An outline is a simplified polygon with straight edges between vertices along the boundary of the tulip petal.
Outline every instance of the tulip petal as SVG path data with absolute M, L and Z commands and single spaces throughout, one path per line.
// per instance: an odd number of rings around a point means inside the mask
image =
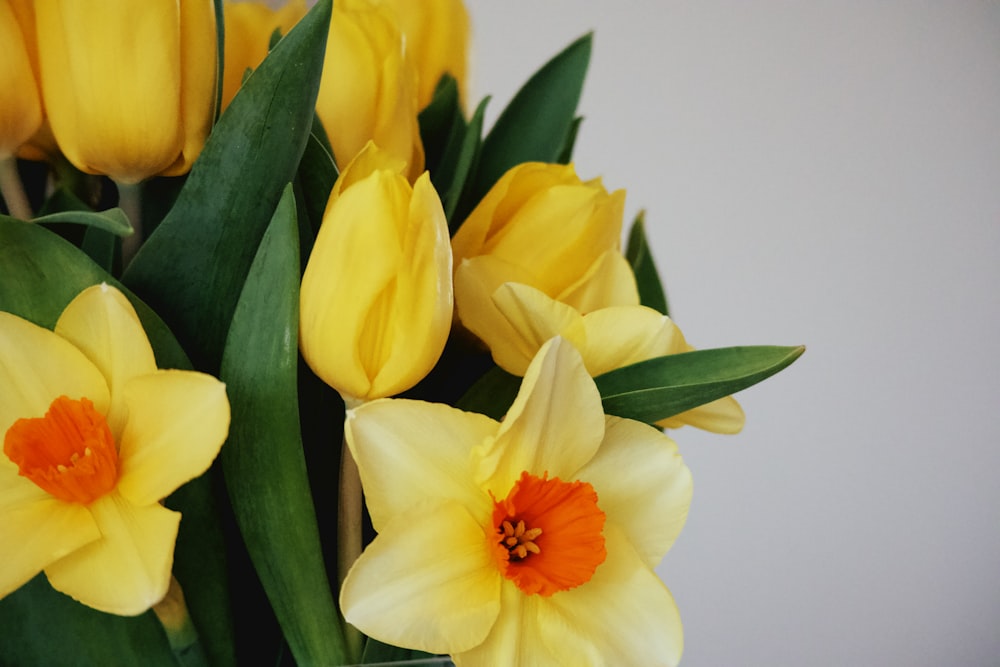
M 359 469 L 372 522 L 377 532 L 394 517 L 409 510 L 415 502 L 428 497 L 452 499 L 463 505 L 470 512 L 486 521 L 492 508 L 489 498 L 471 479 L 472 449 L 497 433 L 498 423 L 485 416 L 458 410 L 442 404 L 400 399 L 373 401 L 348 412 L 345 427 L 345 436 Z
M 589 583 L 540 601 L 538 612 L 538 624 L 545 629 L 543 637 L 550 650 L 557 653 L 565 665 L 605 665 L 612 656 L 615 664 L 673 667 L 678 664 L 683 648 L 683 632 L 678 610 L 669 591 L 652 569 L 646 566 L 631 547 L 628 540 L 616 530 L 608 529 L 605 534 L 608 558 L 597 570 Z
M 119 290 L 102 283 L 83 290 L 67 305 L 56 324 L 55 332 L 69 341 L 88 357 L 106 378 L 111 396 L 111 403 L 106 414 L 107 421 L 117 441 L 121 436 L 128 412 L 123 399 L 123 389 L 130 378 L 154 372 L 156 368 L 154 353 L 133 307 Z
M 544 345 L 529 367 L 518 395 L 503 421 L 494 441 L 484 446 L 477 476 L 496 497 L 504 498 L 523 471 L 538 475 L 544 474 L 567 481 L 577 479 L 577 471 L 594 456 L 604 435 L 604 419 L 600 396 L 577 351 L 571 344 L 560 338 L 555 338 Z
M 41 99 L 29 56 L 28 46 L 23 31 L 30 26 L 20 25 L 15 11 L 9 2 L 2 2 L 0 6 L 0 44 L 4 44 L 4 56 L 0 61 L 0 89 L 5 91 L 4 103 L 0 105 L 0 160 L 9 157 L 38 130 L 42 122 Z
M 89 509 L 103 537 L 44 568 L 50 584 L 56 589 L 93 608 L 110 613 L 129 616 L 142 613 L 161 600 L 167 591 L 173 559 L 173 550 L 181 515 L 156 504 L 144 507 L 133 506 L 116 493 L 112 493 L 91 504 Z
M 109 391 L 104 378 L 96 366 L 68 341 L 50 331 L 9 313 L 0 312 L 0 386 L 4 387 L 4 395 L 0 405 L 0 433 L 5 433 L 18 418 L 43 417 L 53 400 L 61 395 L 74 399 L 88 397 L 99 412 L 105 413 L 109 405 Z
M 431 502 L 411 507 L 411 511 L 398 516 L 388 523 L 353 566 L 343 584 L 340 601 L 345 618 L 365 633 L 386 642 L 434 653 L 452 653 L 467 650 L 481 643 L 489 632 L 500 610 L 500 575 L 490 554 L 482 527 L 460 504 Z
M 686 351 L 686 344 L 680 330 L 669 318 L 650 308 L 639 305 L 610 307 L 591 312 L 583 317 L 587 343 L 583 356 L 589 372 L 595 377 L 612 370 L 644 360 L 660 356 Z
M 9 594 L 31 579 L 47 566 L 100 537 L 97 527 L 86 508 L 81 505 L 58 500 L 18 474 L 17 467 L 4 457 L 0 457 L 0 535 L 4 536 L 0 544 L 0 598 Z
M 692 481 L 690 472 L 680 456 L 676 443 L 655 428 L 639 422 L 607 416 L 605 436 L 598 453 L 579 473 L 580 478 L 590 483 L 598 494 L 598 506 L 606 513 L 607 521 L 619 527 L 648 567 L 655 567 L 671 547 L 685 524 L 692 495 Z
M 541 291 L 530 286 L 516 283 L 505 283 L 494 292 L 492 298 L 494 305 L 516 334 L 512 337 L 493 336 L 489 332 L 484 340 L 490 348 L 494 361 L 505 370 L 513 374 L 523 376 L 532 359 L 545 342 L 558 335 L 568 340 L 580 351 L 585 349 L 586 336 L 583 317 L 572 308 L 549 297 Z
M 638 289 L 633 272 L 627 260 L 616 248 L 599 256 L 583 274 L 572 284 L 568 286 L 561 292 L 552 296 L 572 306 L 584 314 L 603 308 L 620 305 L 639 305 Z
M 565 662 L 558 649 L 550 651 L 543 638 L 547 629 L 538 622 L 539 607 L 544 599 L 537 595 L 527 596 L 511 581 L 503 580 L 501 590 L 501 611 L 487 638 L 479 645 L 466 652 L 451 656 L 457 667 L 490 667 L 502 665 L 555 665 L 569 667 L 578 667 L 577 664 Z
M 502 284 L 509 282 L 532 285 L 536 284 L 535 276 L 524 268 L 493 255 L 483 255 L 464 260 L 457 266 L 454 281 L 454 295 L 457 315 L 463 326 L 483 340 L 515 340 L 520 336 L 516 330 L 499 311 L 491 297 Z
M 120 473 L 118 487 L 120 494 L 138 507 L 153 504 L 170 494 L 182 484 L 204 473 L 214 460 L 227 436 L 230 417 L 230 409 L 225 390 L 225 385 L 213 377 L 193 371 L 163 370 L 147 375 L 134 378 L 125 386 L 124 397 L 128 418 L 120 444 Z
M 656 423 L 662 428 L 673 429 L 688 425 L 714 433 L 727 434 L 734 434 L 741 431 L 745 423 L 745 414 L 741 406 L 731 395 L 697 407 Z

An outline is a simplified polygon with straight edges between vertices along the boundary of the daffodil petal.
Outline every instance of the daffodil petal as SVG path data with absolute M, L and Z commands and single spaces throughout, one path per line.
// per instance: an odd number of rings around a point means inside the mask
M 504 580 L 501 589 L 501 609 L 496 621 L 487 638 L 479 645 L 466 652 L 451 655 L 457 667 L 493 667 L 501 665 L 550 665 L 570 667 L 578 667 L 564 661 L 558 651 L 550 651 L 542 637 L 547 630 L 538 623 L 538 609 L 543 598 L 537 595 L 527 596 L 512 582 Z
M 180 515 L 157 504 L 144 507 L 133 506 L 117 493 L 112 493 L 90 504 L 90 511 L 103 537 L 44 568 L 50 584 L 56 589 L 97 610 L 127 616 L 140 614 L 162 599 L 168 588 Z
M 500 610 L 500 576 L 489 550 L 482 526 L 458 503 L 449 502 L 439 503 L 432 502 L 413 506 L 410 512 L 395 517 L 365 550 L 344 581 L 339 601 L 346 620 L 368 635 L 388 643 L 435 653 L 452 653 L 467 650 L 481 643 L 489 632 Z
M 120 471 L 118 491 L 134 505 L 143 506 L 155 503 L 171 493 L 182 484 L 204 473 L 214 460 L 227 436 L 230 417 L 230 409 L 224 384 L 213 377 L 193 371 L 163 370 L 151 374 L 134 378 L 125 386 L 124 397 L 128 418 L 120 444 Z
M 727 434 L 740 433 L 745 423 L 745 415 L 742 408 L 735 398 L 729 396 L 710 402 L 656 423 L 662 428 L 675 429 L 687 425 L 714 433 Z
M 109 391 L 104 378 L 99 369 L 68 341 L 50 331 L 9 313 L 0 312 L 0 384 L 4 389 L 3 399 L 0 403 L 0 434 L 4 434 L 17 419 L 40 417 L 45 414 L 53 400 L 64 394 L 71 399 L 89 398 L 99 412 L 105 413 L 109 405 Z
M 603 308 L 619 305 L 639 305 L 638 290 L 632 270 L 628 262 L 618 249 L 607 251 L 597 258 L 581 277 L 558 294 L 552 295 L 557 299 L 570 305 L 585 314 Z
M 604 419 L 600 396 L 577 351 L 570 343 L 556 337 L 544 345 L 529 367 L 518 395 L 503 421 L 494 441 L 482 449 L 478 477 L 495 496 L 503 498 L 523 471 L 565 480 L 577 479 L 576 472 L 594 456 L 604 435 Z
M 122 393 L 125 384 L 133 377 L 155 372 L 156 364 L 152 348 L 133 307 L 119 290 L 106 284 L 92 286 L 82 291 L 67 305 L 56 324 L 55 332 L 72 343 L 87 356 L 106 378 L 111 396 L 111 403 L 105 416 L 116 439 L 121 437 L 127 413 Z
M 564 664 L 579 666 L 607 664 L 610 657 L 615 664 L 657 667 L 673 667 L 678 664 L 683 648 L 683 632 L 678 610 L 669 591 L 653 570 L 645 565 L 624 536 L 611 528 L 605 531 L 608 558 L 596 571 L 593 578 L 586 584 L 542 600 L 538 609 L 538 623 L 543 629 L 543 639 L 552 652 L 557 652 Z
M 608 416 L 604 440 L 597 454 L 579 473 L 580 478 L 590 483 L 598 493 L 598 504 L 607 517 L 607 521 L 619 527 L 648 567 L 655 567 L 673 544 L 685 524 L 692 495 L 692 480 L 690 472 L 680 456 L 676 443 L 655 428 L 635 421 Z
M 377 531 L 396 516 L 410 510 L 415 502 L 428 497 L 449 498 L 457 501 L 486 522 L 492 507 L 488 495 L 472 482 L 471 471 L 473 448 L 495 435 L 498 423 L 480 414 L 460 411 L 447 405 L 402 399 L 372 401 L 348 412 L 345 428 L 347 442 L 358 465 L 372 522 Z
M 0 457 L 0 534 L 3 538 L 0 542 L 0 598 L 4 597 L 20 587 L 52 563 L 100 537 L 97 527 L 87 510 L 82 505 L 60 501 L 18 474 L 17 467 L 4 457 Z
M 562 336 L 580 350 L 585 348 L 586 337 L 583 318 L 572 307 L 552 299 L 536 288 L 518 283 L 504 283 L 491 295 L 494 305 L 516 334 L 510 338 L 489 333 L 485 341 L 490 348 L 494 361 L 505 370 L 516 375 L 523 376 L 535 355 L 545 342 L 556 336 Z
M 679 329 L 670 318 L 650 308 L 637 305 L 610 307 L 591 312 L 583 317 L 583 323 L 586 333 L 587 346 L 582 351 L 585 363 L 593 377 L 627 365 L 656 357 L 685 351 L 686 345 Z

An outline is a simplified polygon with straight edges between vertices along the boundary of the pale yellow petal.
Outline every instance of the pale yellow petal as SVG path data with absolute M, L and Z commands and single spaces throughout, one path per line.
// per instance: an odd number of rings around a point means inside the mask
M 17 419 L 40 417 L 45 414 L 53 400 L 63 394 L 72 399 L 89 398 L 99 412 L 106 413 L 110 402 L 108 388 L 103 375 L 93 363 L 69 342 L 52 332 L 9 313 L 0 312 L 0 386 L 3 390 L 3 398 L 0 402 L 0 434 L 4 434 Z
M 607 665 L 639 665 L 651 667 L 674 667 L 679 663 L 683 649 L 683 631 L 678 610 L 669 591 L 653 570 L 645 565 L 623 536 L 614 529 L 605 530 L 607 558 L 587 584 L 555 595 L 540 602 L 537 617 L 543 639 L 553 653 L 558 653 L 562 664 L 581 667 Z
M 180 514 L 166 509 L 158 504 L 142 507 L 133 506 L 116 493 L 112 493 L 90 504 L 89 508 L 102 537 L 44 568 L 46 575 L 54 588 L 97 610 L 120 615 L 138 615 L 162 599 L 168 587 Z
M 607 251 L 598 257 L 590 267 L 573 283 L 561 292 L 551 295 L 572 306 L 584 314 L 606 307 L 622 305 L 639 305 L 639 297 L 634 275 L 628 262 L 617 249 Z
M 515 401 L 508 412 L 495 439 L 480 450 L 477 477 L 496 497 L 505 497 L 513 484 L 523 471 L 569 481 L 577 479 L 577 471 L 594 456 L 604 435 L 604 415 L 598 390 L 587 373 L 579 354 L 571 344 L 560 338 L 555 338 L 544 345 L 529 367 Z
M 401 399 L 371 401 L 349 412 L 345 424 L 345 435 L 359 469 L 372 522 L 377 531 L 394 517 L 408 510 L 423 498 L 447 498 L 460 503 L 483 521 L 488 519 L 492 504 L 488 496 L 472 480 L 472 450 L 495 434 L 499 424 L 485 416 L 460 410 L 441 404 Z
M 120 444 L 119 492 L 132 503 L 138 506 L 153 504 L 164 498 L 181 485 L 205 472 L 214 460 L 227 436 L 230 418 L 230 408 L 224 384 L 213 377 L 199 372 L 176 370 L 163 370 L 133 379 L 124 387 L 124 401 L 127 407 L 128 418 Z
M 106 378 L 111 394 L 111 404 L 105 416 L 117 441 L 121 437 L 127 412 L 122 392 L 125 385 L 131 378 L 154 372 L 156 364 L 152 348 L 133 307 L 120 291 L 106 284 L 92 286 L 82 291 L 67 305 L 56 324 L 55 332 L 70 341 L 88 357 Z
M 17 467 L 4 457 L 0 456 L 0 563 L 0 598 L 5 597 L 35 576 L 50 564 L 100 537 L 97 527 L 87 510 L 79 504 L 64 502 L 53 497 L 25 478 L 18 476 Z
M 636 305 L 604 308 L 587 314 L 583 318 L 587 344 L 582 353 L 589 372 L 595 377 L 609 371 L 647 359 L 683 351 L 684 340 L 678 328 L 669 318 L 650 308 Z
M 741 431 L 745 423 L 745 413 L 734 397 L 728 396 L 711 402 L 684 412 L 656 423 L 662 428 L 675 429 L 688 425 L 714 433 L 725 434 L 735 434 Z
M 558 335 L 569 341 L 581 352 L 585 349 L 586 336 L 583 319 L 579 313 L 569 306 L 552 299 L 538 289 L 518 283 L 504 283 L 492 295 L 493 304 L 509 325 L 515 335 L 506 337 L 501 335 L 508 332 L 491 329 L 483 332 L 484 340 L 490 349 L 495 362 L 506 371 L 516 375 L 523 376 L 535 355 L 545 342 Z
M 489 632 L 500 609 L 500 575 L 488 547 L 482 526 L 459 503 L 430 503 L 412 505 L 410 512 L 398 516 L 386 525 L 350 570 L 341 590 L 340 605 L 346 620 L 366 634 L 384 642 L 434 653 L 451 653 L 463 651 L 480 644 Z
M 618 526 L 648 567 L 655 567 L 671 547 L 685 524 L 692 496 L 692 478 L 673 441 L 655 428 L 639 422 L 608 416 L 604 440 L 596 455 L 579 473 L 579 478 L 591 484 L 597 493 L 599 507 L 605 512 L 608 522 Z
M 542 599 L 539 595 L 527 596 L 512 582 L 503 579 L 501 590 L 501 608 L 495 624 L 484 641 L 468 651 L 451 656 L 457 667 L 494 667 L 499 665 L 526 666 L 538 665 L 576 667 L 563 661 L 558 650 L 550 651 L 542 637 L 545 630 L 538 622 L 538 610 Z

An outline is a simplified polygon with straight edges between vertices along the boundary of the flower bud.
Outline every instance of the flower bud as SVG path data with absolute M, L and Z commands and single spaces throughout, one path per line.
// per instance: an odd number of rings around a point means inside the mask
M 303 276 L 300 297 L 300 348 L 309 368 L 351 403 L 393 395 L 412 387 L 430 371 L 441 354 L 450 329 L 452 314 L 451 258 L 446 221 L 441 202 L 426 172 L 412 186 L 402 174 L 405 164 L 369 143 L 341 174 L 333 190 Z
M 43 118 L 41 97 L 33 64 L 34 36 L 33 3 L 26 0 L 0 0 L 0 44 L 4 45 L 4 55 L 0 62 L 0 87 L 4 92 L 4 99 L 0 107 L 0 159 L 11 157 L 41 126 Z
M 39 56 L 44 103 L 53 134 L 66 157 L 83 172 L 107 175 L 121 183 L 135 183 L 154 175 L 177 175 L 187 172 L 203 146 L 212 122 L 216 87 L 216 28 L 212 0 L 105 0 L 97 4 L 88 0 L 48 0 L 35 3 Z

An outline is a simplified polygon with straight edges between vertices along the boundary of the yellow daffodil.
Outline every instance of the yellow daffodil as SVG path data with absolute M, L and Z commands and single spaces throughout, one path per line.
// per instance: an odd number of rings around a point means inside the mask
M 581 183 L 572 166 L 541 163 L 524 163 L 511 169 L 496 183 L 463 223 L 452 240 L 455 268 L 455 296 L 458 318 L 465 327 L 481 338 L 504 323 L 490 297 L 503 282 L 519 282 L 538 288 L 549 296 L 585 312 L 608 306 L 638 304 L 638 294 L 632 270 L 620 251 L 624 190 L 609 194 L 598 180 Z
M 346 619 L 366 634 L 392 644 L 452 656 L 457 665 L 676 665 L 682 650 L 682 626 L 672 597 L 653 569 L 674 542 L 685 521 L 691 497 L 691 477 L 671 440 L 649 425 L 602 415 L 600 396 L 575 349 L 557 337 L 544 346 L 527 371 L 518 397 L 502 422 L 442 405 L 401 399 L 376 400 L 348 412 L 345 435 L 359 467 L 372 522 L 378 534 L 351 570 L 342 588 L 341 605 Z
M 687 343 L 681 331 L 671 319 L 652 309 L 642 306 L 617 306 L 601 309 L 582 315 L 572 307 L 554 300 L 538 290 L 522 284 L 506 283 L 496 290 L 492 299 L 503 318 L 503 326 L 483 333 L 483 339 L 489 347 L 495 362 L 510 373 L 523 376 L 534 354 L 550 337 L 561 336 L 571 341 L 581 354 L 588 372 L 594 377 L 615 369 L 660 356 L 689 352 L 695 349 Z M 716 433 L 733 434 L 742 430 L 745 418 L 742 408 L 733 397 L 724 397 L 658 422 L 659 426 L 672 429 L 688 425 Z
M 396 394 L 413 386 L 429 372 L 441 354 L 450 328 L 452 313 L 451 258 L 447 226 L 440 200 L 425 172 L 412 187 L 404 176 L 404 163 L 369 144 L 340 174 L 329 200 L 319 232 L 302 279 L 300 299 L 300 345 L 303 356 L 314 372 L 351 402 Z
M 422 109 L 430 103 L 437 84 L 442 75 L 449 73 L 456 79 L 461 97 L 465 89 L 467 70 L 470 24 L 468 13 L 462 0 L 382 0 L 394 13 L 398 24 L 405 37 L 407 54 L 418 70 L 418 108 Z
M 272 34 L 278 29 L 284 36 L 305 14 L 307 9 L 305 0 L 293 0 L 276 10 L 266 3 L 249 1 L 235 2 L 227 0 L 224 5 L 225 38 L 222 107 L 226 108 L 241 86 L 246 69 L 256 69 L 267 55 Z
M 97 4 L 88 0 L 48 0 L 35 3 L 38 47 L 44 103 L 53 134 L 66 157 L 84 172 L 107 175 L 120 183 L 132 184 L 154 175 L 175 175 L 187 172 L 204 145 L 212 121 L 216 87 L 216 30 L 212 0 L 105 0 Z
M 372 0 L 339 0 L 334 4 L 316 110 L 330 141 L 338 167 L 343 169 L 371 139 L 384 151 L 405 161 L 407 178 L 412 182 L 424 171 L 424 152 L 417 119 L 416 70 L 404 55 L 403 38 L 387 8 L 377 6 Z
M 166 595 L 180 515 L 163 507 L 159 502 L 179 486 L 204 472 L 217 454 L 228 432 L 229 406 L 223 383 L 209 376 L 192 371 L 157 370 L 150 344 L 131 305 L 119 291 L 104 284 L 83 290 L 63 311 L 53 332 L 6 312 L 0 312 L 0 433 L 5 433 L 0 468 L 0 597 L 8 595 L 43 570 L 54 588 L 97 610 L 124 615 L 140 614 Z
M 32 61 L 32 52 L 34 48 L 33 4 L 24 0 L 0 0 L 0 44 L 4 45 L 4 55 L 0 62 L 0 87 L 4 92 L 3 102 L 0 106 L 0 160 L 12 157 L 32 136 L 41 126 L 43 118 L 41 96 Z

